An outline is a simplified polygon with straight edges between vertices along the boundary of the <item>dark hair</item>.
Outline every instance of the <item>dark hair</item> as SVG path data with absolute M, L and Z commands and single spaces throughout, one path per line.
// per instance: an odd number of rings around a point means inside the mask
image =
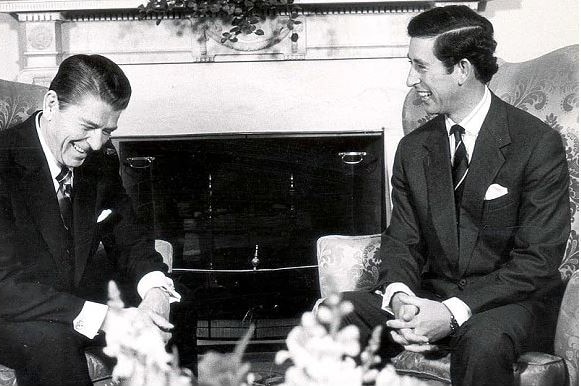
M 74 55 L 64 60 L 59 67 L 57 74 L 51 83 L 49 89 L 56 92 L 62 109 L 68 105 L 78 103 L 84 96 L 93 95 L 100 98 L 117 110 L 122 110 L 127 107 L 131 94 L 131 87 L 129 81 L 119 66 L 109 59 L 99 55 Z
M 436 37 L 434 45 L 434 54 L 447 68 L 449 72 L 453 71 L 453 66 L 465 58 L 469 60 L 476 69 L 475 77 L 483 83 L 487 83 L 498 70 L 497 59 L 494 54 L 497 44 L 493 36 L 494 32 L 493 27 L 489 20 L 464 5 L 451 5 L 453 6 L 437 7 L 424 12 L 412 18 L 408 25 L 408 36 L 413 37 Z

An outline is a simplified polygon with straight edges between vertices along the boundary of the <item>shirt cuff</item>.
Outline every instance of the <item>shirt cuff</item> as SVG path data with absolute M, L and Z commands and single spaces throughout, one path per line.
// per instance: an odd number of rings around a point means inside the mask
M 98 333 L 102 325 L 108 311 L 108 305 L 87 301 L 86 300 L 81 311 L 73 321 L 73 326 L 74 330 L 92 340 Z
M 148 273 L 142 277 L 138 283 L 137 287 L 137 291 L 141 298 L 143 299 L 148 291 L 153 288 L 160 288 L 166 292 L 169 296 L 170 303 L 179 302 L 181 299 L 181 295 L 175 291 L 173 280 L 167 277 L 163 272 L 159 271 L 154 271 Z
M 472 314 L 470 308 L 463 301 L 456 297 L 452 297 L 442 302 L 449 310 L 452 314 L 456 320 L 459 326 L 460 326 L 470 318 Z
M 387 286 L 384 294 L 383 295 L 382 305 L 381 308 L 389 313 L 393 315 L 393 311 L 390 306 L 391 300 L 393 296 L 398 292 L 402 292 L 410 296 L 415 296 L 415 293 L 405 284 L 400 282 L 396 282 L 391 284 Z

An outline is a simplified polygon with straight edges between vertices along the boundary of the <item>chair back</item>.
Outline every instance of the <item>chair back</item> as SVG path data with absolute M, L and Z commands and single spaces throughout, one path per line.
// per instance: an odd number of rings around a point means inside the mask
M 0 78 L 0 131 L 4 130 L 27 119 L 34 112 L 42 108 L 44 94 L 48 91 L 46 87 L 2 80 Z
M 490 82 L 489 87 L 498 97 L 511 104 L 536 116 L 561 134 L 567 157 L 570 177 L 570 197 L 571 231 L 565 254 L 560 269 L 563 280 L 568 280 L 579 267 L 579 142 L 578 132 L 579 128 L 579 45 L 572 45 L 558 49 L 540 57 L 521 63 L 499 62 L 499 69 Z M 405 100 L 402 113 L 403 133 L 407 134 L 432 118 L 423 109 L 421 100 L 412 87 Z

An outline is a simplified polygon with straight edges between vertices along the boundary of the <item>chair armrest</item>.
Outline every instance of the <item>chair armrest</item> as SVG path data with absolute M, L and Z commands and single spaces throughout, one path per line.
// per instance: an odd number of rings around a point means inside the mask
M 370 290 L 376 285 L 379 277 L 379 266 L 380 262 L 379 253 L 381 234 L 374 235 L 352 236 L 339 236 L 335 235 L 323 236 L 317 240 L 317 255 L 321 296 L 326 297 L 333 291 Z
M 578 385 L 579 379 L 579 284 L 579 272 L 577 269 L 573 274 L 569 280 L 561 303 L 555 336 L 555 354 L 564 359 L 567 368 L 570 381 L 570 385 Z
M 173 257 L 173 247 L 171 243 L 167 241 L 159 239 L 155 239 L 155 250 L 162 255 L 163 261 L 168 267 L 168 273 L 172 273 Z

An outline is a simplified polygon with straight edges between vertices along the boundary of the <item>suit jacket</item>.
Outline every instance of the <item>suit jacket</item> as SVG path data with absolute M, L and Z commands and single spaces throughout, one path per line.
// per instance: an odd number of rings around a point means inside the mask
M 456 223 L 449 145 L 444 116 L 438 116 L 402 139 L 395 156 L 392 181 L 393 213 L 389 227 L 382 236 L 380 278 L 379 286 L 383 288 L 394 282 L 404 282 L 414 291 L 427 291 L 442 299 L 458 297 L 475 313 L 510 303 L 519 303 L 532 310 L 531 302 L 541 299 L 561 284 L 558 268 L 564 252 L 570 229 L 568 190 L 569 179 L 565 152 L 559 134 L 533 116 L 506 103 L 492 94 L 491 106 L 476 141 L 468 173 L 465 180 L 458 227 Z M 508 194 L 492 200 L 484 200 L 487 189 L 494 183 L 508 188 Z
M 155 251 L 152 238 L 145 238 L 143 230 L 137 223 L 131 202 L 124 189 L 119 174 L 119 159 L 110 141 L 99 151 L 91 153 L 80 167 L 74 169 L 73 194 L 73 243 L 68 242 L 68 234 L 62 222 L 53 182 L 35 127 L 35 113 L 28 120 L 0 134 L 0 319 L 7 321 L 45 320 L 66 323 L 71 323 L 81 310 L 85 300 L 75 295 L 88 262 L 94 255 L 100 242 L 104 243 L 108 251 L 117 258 L 117 267 L 136 281 L 148 272 L 159 270 L 163 272 L 167 270 L 160 255 Z M 113 213 L 104 221 L 97 224 L 97 218 L 104 209 L 110 209 Z

